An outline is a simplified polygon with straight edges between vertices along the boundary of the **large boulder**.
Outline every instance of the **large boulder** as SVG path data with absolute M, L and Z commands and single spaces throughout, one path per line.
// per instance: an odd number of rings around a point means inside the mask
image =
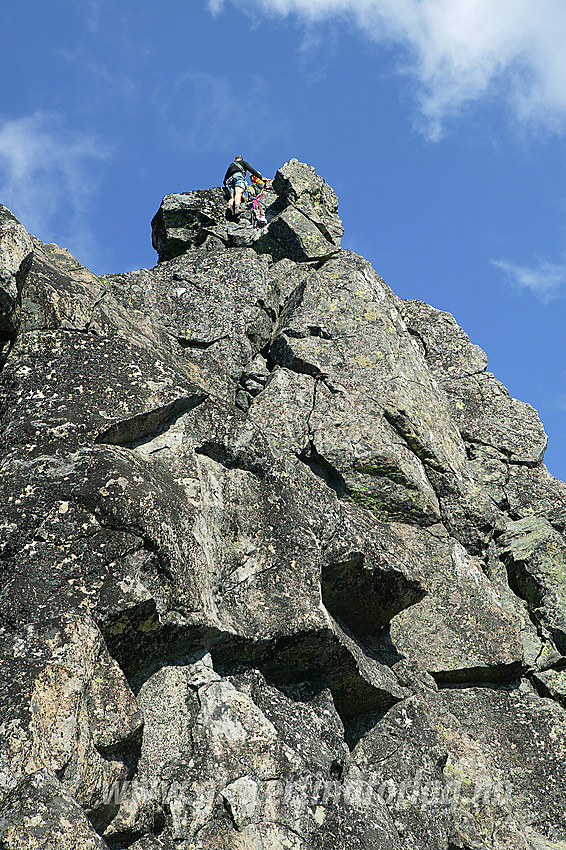
M 546 518 L 550 523 L 563 534 L 566 530 L 566 484 L 553 477 L 544 466 L 534 467 L 522 465 L 510 465 L 508 479 L 505 484 L 504 492 L 509 505 L 509 513 L 516 518 L 524 518 L 528 516 L 537 516 Z
M 90 619 L 72 614 L 29 626 L 26 633 L 15 633 L 10 640 L 4 631 L 2 646 L 6 667 L 3 679 L 0 767 L 0 791 L 4 794 L 23 794 L 30 777 L 37 773 L 57 779 L 58 791 L 67 799 L 70 795 L 88 814 L 92 822 L 102 826 L 109 814 L 107 803 L 108 788 L 132 777 L 131 764 L 139 752 L 143 720 L 135 698 L 118 664 L 110 656 L 99 630 Z
M 273 189 L 281 195 L 294 207 L 311 221 L 330 242 L 340 248 L 340 240 L 343 234 L 343 226 L 338 214 L 338 198 L 330 186 L 318 175 L 313 167 L 300 162 L 296 159 L 292 159 L 278 170 L 273 181 Z
M 566 789 L 566 774 L 562 755 L 566 742 L 566 711 L 554 701 L 540 697 L 526 686 L 499 689 L 471 687 L 462 691 L 450 690 L 445 693 L 444 698 L 460 729 L 476 743 L 485 760 L 491 767 L 492 776 L 498 777 L 506 806 L 509 810 L 517 812 L 519 822 L 523 824 L 519 838 L 510 841 L 509 823 L 499 828 L 496 840 L 504 847 L 514 848 L 523 846 L 553 850 L 564 846 L 566 819 L 562 803 Z M 484 791 L 487 800 L 492 795 L 494 784 Z
M 510 462 L 538 466 L 541 462 L 546 448 L 547 438 L 537 413 L 529 404 L 511 398 L 505 387 L 486 371 L 487 361 L 485 354 L 478 346 L 471 344 L 467 336 L 457 325 L 452 316 L 418 301 L 404 301 L 402 311 L 409 330 L 418 339 L 431 370 L 448 396 L 452 416 L 464 439 L 470 443 L 490 447 L 504 453 Z
M 189 251 L 170 261 L 163 261 L 154 269 L 107 276 L 104 280 L 115 300 L 152 333 L 199 385 L 230 404 L 234 404 L 245 371 L 270 339 L 273 319 L 281 309 L 286 297 L 286 290 L 270 277 L 267 257 L 261 257 L 249 248 L 222 248 L 211 254 L 204 251 Z
M 155 821 L 165 820 L 165 809 L 170 810 L 170 834 L 176 842 L 198 839 L 200 848 L 212 848 L 225 841 L 221 846 L 237 848 L 242 834 L 247 846 L 272 847 L 333 846 L 328 837 L 330 823 L 334 841 L 342 843 L 348 834 L 356 835 L 356 846 L 363 847 L 363 837 L 386 833 L 380 842 L 369 846 L 385 849 L 396 845 L 396 832 L 383 805 L 368 818 L 362 818 L 355 806 L 344 805 L 339 818 L 324 798 L 328 778 L 340 773 L 348 755 L 341 725 L 329 691 L 304 691 L 302 700 L 269 685 L 259 672 L 248 671 L 223 677 L 214 670 L 210 656 L 201 654 L 181 666 L 160 667 L 143 685 L 138 697 L 147 722 L 136 783 L 125 788 L 118 813 L 103 835 L 110 840 L 144 831 L 150 811 Z M 225 824 L 222 811 L 229 811 L 229 822 Z
M 399 533 L 408 551 L 420 565 L 428 584 L 429 592 L 423 600 L 397 615 L 391 622 L 389 636 L 399 654 L 413 659 L 440 683 L 487 680 L 491 681 L 515 679 L 523 668 L 523 649 L 520 637 L 520 624 L 517 616 L 507 611 L 492 584 L 483 573 L 481 562 L 471 557 L 462 546 L 434 528 L 428 531 L 399 527 Z
M 338 494 L 373 511 L 381 518 L 405 519 L 430 525 L 441 517 L 439 505 L 424 468 L 428 461 L 445 470 L 459 469 L 465 461 L 465 448 L 447 413 L 445 399 L 436 392 L 422 359 L 400 317 L 395 296 L 364 260 L 348 252 L 328 261 L 321 270 L 306 273 L 293 297 L 297 303 L 292 312 L 283 311 L 269 350 L 270 359 L 278 366 L 263 392 L 255 399 L 249 414 L 281 445 L 300 456 L 316 473 L 331 476 Z

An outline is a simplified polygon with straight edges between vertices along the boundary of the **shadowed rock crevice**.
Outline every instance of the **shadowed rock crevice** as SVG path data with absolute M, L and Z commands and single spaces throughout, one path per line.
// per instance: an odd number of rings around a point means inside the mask
M 432 671 L 431 673 L 439 688 L 445 688 L 457 686 L 474 687 L 480 685 L 497 685 L 507 683 L 517 682 L 519 677 L 525 672 L 527 666 L 519 661 L 510 664 L 498 665 L 490 667 L 464 668 L 452 671 Z
M 536 690 L 542 697 L 553 700 L 566 709 L 566 659 L 562 659 L 546 669 L 531 673 L 530 678 Z
M 325 606 L 334 617 L 345 623 L 352 632 L 359 636 L 369 635 L 385 627 L 398 612 L 417 603 L 426 595 L 426 591 L 417 576 L 411 577 L 409 563 L 405 571 L 384 569 L 381 565 L 367 565 L 365 554 L 353 551 L 343 562 L 327 561 L 323 564 L 321 580 L 322 599 Z
M 430 450 L 419 438 L 415 433 L 410 420 L 405 410 L 400 410 L 384 409 L 383 414 L 386 420 L 396 432 L 406 445 L 422 462 L 427 464 L 433 468 L 438 468 L 438 462 L 434 455 Z
M 259 454 L 254 453 L 250 446 L 238 449 L 216 441 L 207 441 L 204 443 L 195 447 L 195 454 L 207 457 L 229 470 L 233 470 L 237 469 L 251 473 L 262 479 L 268 474 L 268 465 L 264 457 Z
M 246 415 L 253 403 L 255 398 L 264 390 L 268 383 L 275 364 L 270 360 L 269 356 L 265 357 L 261 355 L 256 357 L 248 367 L 242 374 L 236 388 L 235 399 L 235 407 L 240 410 Z
M 91 314 L 85 326 L 84 331 L 88 333 L 90 332 L 96 333 L 98 332 L 94 329 L 95 321 L 95 317 L 98 310 L 102 304 L 109 293 L 109 289 L 105 289 L 101 294 L 95 303 L 93 304 Z
M 246 640 L 219 630 L 196 627 L 190 630 L 167 626 L 143 634 L 133 620 L 129 625 L 135 644 L 130 641 L 127 655 L 122 653 L 118 659 L 135 693 L 163 666 L 183 666 L 191 656 L 207 651 L 211 654 L 215 670 L 224 677 L 246 670 L 258 669 L 267 681 L 295 700 L 302 688 L 329 689 L 338 713 L 344 723 L 349 723 L 360 714 L 386 710 L 407 695 L 393 674 L 383 665 L 379 664 L 349 632 L 336 625 L 333 630 L 312 631 L 267 641 Z M 118 643 L 111 638 L 116 625 L 110 625 L 103 631 L 111 651 L 117 652 Z
M 290 329 L 287 333 L 288 337 L 295 338 L 316 337 L 327 340 L 331 340 L 333 339 L 332 335 L 319 326 L 308 326 L 305 331 L 301 331 Z
M 147 535 L 143 528 L 139 528 L 134 525 L 120 525 L 105 515 L 103 511 L 97 510 L 97 518 L 100 528 L 110 532 L 122 533 L 132 538 L 134 554 L 138 573 L 143 580 L 150 581 L 151 577 L 158 576 L 160 581 L 164 581 L 169 584 L 173 584 L 175 579 L 171 567 L 170 560 L 162 550 L 158 542 Z M 104 590 L 111 595 L 111 589 L 108 585 Z M 108 598 L 103 596 L 103 603 L 107 604 Z M 152 611 L 154 606 L 151 602 L 150 607 Z
M 303 301 L 305 295 L 305 291 L 308 284 L 308 277 L 300 282 L 293 290 L 287 298 L 277 319 L 277 323 L 274 331 L 276 334 L 284 330 L 287 324 L 293 315 L 300 307 Z
M 339 641 L 329 632 L 300 635 L 279 641 L 272 647 L 259 649 L 255 657 L 262 660 L 258 665 L 266 677 L 280 687 L 305 682 L 322 680 L 331 691 L 336 709 L 344 723 L 359 715 L 378 709 L 384 710 L 399 701 L 406 695 L 395 678 L 385 667 L 372 667 L 375 663 L 353 636 L 339 628 Z
M 183 415 L 195 409 L 207 399 L 207 394 L 201 393 L 196 393 L 192 395 L 179 398 L 168 404 L 117 423 L 97 435 L 95 443 L 135 448 L 172 428 Z
M 335 491 L 339 498 L 344 498 L 347 493 L 347 486 L 343 477 L 317 450 L 311 440 L 309 444 L 301 453 L 297 454 L 298 459 L 307 466 L 316 475 L 323 480 L 328 487 Z
M 408 329 L 409 333 L 417 343 L 417 345 L 424 358 L 427 359 L 428 352 L 426 343 L 426 339 L 418 331 L 414 329 L 409 327 Z
M 304 374 L 319 379 L 327 379 L 328 375 L 321 370 L 316 364 L 311 363 L 304 359 L 296 356 L 293 350 L 289 345 L 284 335 L 280 335 L 274 339 L 270 349 L 270 354 L 273 360 L 279 365 L 299 374 Z

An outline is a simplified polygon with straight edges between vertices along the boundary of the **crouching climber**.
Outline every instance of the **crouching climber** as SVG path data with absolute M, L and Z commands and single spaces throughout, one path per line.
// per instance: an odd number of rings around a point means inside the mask
M 248 171 L 260 180 L 263 180 L 261 173 L 257 171 L 238 154 L 229 166 L 226 172 L 224 179 L 223 184 L 230 196 L 228 204 L 228 213 L 237 217 L 241 211 L 241 205 L 243 194 L 246 189 L 246 174 Z

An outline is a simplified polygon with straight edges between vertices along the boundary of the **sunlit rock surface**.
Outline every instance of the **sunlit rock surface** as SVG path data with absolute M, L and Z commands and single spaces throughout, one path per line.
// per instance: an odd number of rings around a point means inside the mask
M 250 201 L 237 223 L 228 219 L 222 188 L 167 195 L 152 222 L 157 267 L 97 278 L 61 247 L 42 244 L 0 206 L 0 555 L 2 590 L 0 702 L 0 845 L 4 848 L 130 848 L 146 850 L 558 850 L 566 849 L 566 488 L 542 466 L 546 437 L 534 408 L 511 397 L 487 369 L 487 358 L 447 314 L 424 303 L 399 299 L 363 258 L 342 248 L 337 196 L 312 167 L 294 160 L 281 167 L 262 199 L 267 223 L 254 228 Z

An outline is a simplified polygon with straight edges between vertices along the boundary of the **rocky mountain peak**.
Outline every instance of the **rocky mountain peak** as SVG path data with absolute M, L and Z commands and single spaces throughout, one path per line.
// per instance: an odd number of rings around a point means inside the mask
M 4 848 L 132 848 L 136 850 L 468 850 L 564 850 L 566 775 L 566 487 L 542 465 L 547 438 L 534 408 L 513 398 L 487 369 L 487 357 L 446 312 L 396 296 L 365 259 L 342 247 L 337 196 L 311 166 L 292 160 L 281 167 L 261 198 L 266 222 L 255 228 L 251 193 L 239 222 L 226 219 L 226 201 L 219 187 L 166 196 L 152 222 L 156 267 L 98 277 L 58 245 L 39 243 L 5 207 L 0 207 L 0 556 L 2 587 L 0 713 L 0 845 Z
M 191 248 L 200 247 L 210 251 L 221 246 L 230 247 L 252 247 L 258 254 L 266 254 L 275 260 L 286 257 L 295 262 L 320 261 L 339 251 L 343 227 L 337 212 L 338 199 L 334 192 L 316 172 L 313 167 L 292 159 L 278 170 L 271 184 L 263 193 L 260 200 L 267 222 L 265 228 L 253 228 L 252 220 L 251 186 L 249 208 L 237 223 L 227 220 L 224 190 L 219 188 L 166 195 L 152 222 L 152 242 L 160 261 L 171 259 L 182 254 Z

